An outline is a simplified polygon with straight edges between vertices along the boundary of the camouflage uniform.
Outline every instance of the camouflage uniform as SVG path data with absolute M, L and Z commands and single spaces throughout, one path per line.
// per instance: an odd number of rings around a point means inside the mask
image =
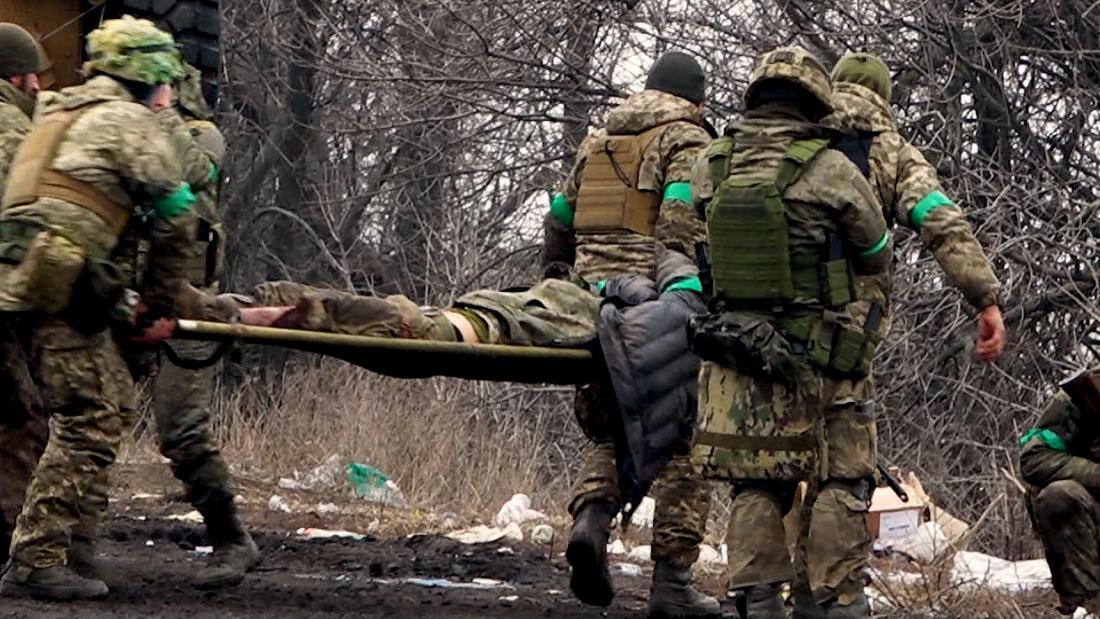
M 31 129 L 31 118 L 34 107 L 34 100 L 6 80 L 0 79 L 0 189 L 5 186 L 11 163 L 19 146 Z
M 1047 561 L 1051 569 L 1054 587 L 1068 615 L 1083 604 L 1093 613 L 1100 609 L 1100 525 L 1100 426 L 1072 403 L 1065 392 L 1059 391 L 1051 400 L 1035 427 L 1021 437 L 1020 471 L 1028 486 L 1027 505 L 1034 526 L 1044 546 Z M 1094 380 L 1100 377 L 1100 367 L 1091 371 Z
M 728 535 L 730 588 L 745 590 L 761 617 L 784 612 L 773 589 L 766 588 L 794 576 L 781 519 L 791 507 L 798 478 L 805 478 L 811 485 L 802 510 L 803 534 L 795 563 L 808 566 L 808 579 L 816 601 L 848 604 L 863 588 L 860 571 L 871 548 L 864 522 L 872 472 L 836 457 L 836 422 L 825 410 L 846 375 L 820 369 L 777 336 L 795 341 L 783 321 L 822 314 L 820 300 L 796 299 L 779 317 L 729 305 L 730 312 L 714 319 L 751 338 L 756 333 L 777 333 L 747 344 L 774 367 L 784 367 L 797 385 L 784 384 L 739 364 L 704 359 L 700 382 L 700 442 L 692 455 L 708 474 L 733 480 L 733 502 Z M 783 193 L 791 255 L 819 253 L 829 234 L 837 234 L 860 254 L 847 257 L 856 274 L 878 274 L 888 267 L 890 256 L 887 227 L 873 191 L 856 166 L 837 150 L 826 149 L 809 161 Z M 756 104 L 730 132 L 729 174 L 738 178 L 765 177 L 777 169 L 795 140 L 830 137 L 824 128 L 811 122 L 787 100 Z M 820 64 L 801 49 L 789 48 L 767 54 L 758 66 L 747 97 L 751 105 L 757 84 L 792 80 L 828 107 L 829 80 Z M 757 452 L 752 446 L 733 447 L 708 437 L 729 435 L 740 440 L 747 428 L 752 433 L 780 435 L 791 441 L 809 436 L 801 459 L 778 447 Z M 693 190 L 700 208 L 717 193 L 705 158 L 696 169 Z M 848 307 L 840 309 L 834 319 L 843 324 L 855 325 Z M 714 254 L 722 241 L 712 229 L 710 241 Z M 720 267 L 716 261 L 714 277 L 718 280 Z
M 58 598 L 103 596 L 107 590 L 102 582 L 80 578 L 65 569 L 69 544 L 82 519 L 105 510 L 108 469 L 135 414 L 134 385 L 107 323 L 119 300 L 100 297 L 102 278 L 91 268 L 107 264 L 137 198 L 156 203 L 164 239 L 190 239 L 193 234 L 192 194 L 183 179 L 177 157 L 151 111 L 114 78 L 99 74 L 84 85 L 41 95 L 35 123 L 47 123 L 79 109 L 62 131 L 54 151 L 44 153 L 42 168 L 70 185 L 79 184 L 79 198 L 65 199 L 44 191 L 40 171 L 29 177 L 36 199 L 23 203 L 10 184 L 0 218 L 8 261 L 0 267 L 0 310 L 27 313 L 30 367 L 42 392 L 44 409 L 49 415 L 49 440 L 31 479 L 13 537 L 11 552 L 13 563 L 0 582 L 0 593 L 7 595 L 41 595 Z M 180 74 L 178 54 L 171 45 L 171 37 L 156 30 L 152 23 L 128 19 L 109 21 L 89 39 L 91 73 L 112 72 L 152 84 L 169 82 Z M 162 251 L 152 256 L 144 301 L 154 311 L 172 315 L 187 292 L 183 251 Z M 52 273 L 75 277 L 70 280 L 52 277 L 24 280 L 19 275 L 35 268 L 32 260 L 43 244 L 50 256 L 65 257 Z M 138 74 L 128 73 L 126 62 L 136 57 L 149 60 Z M 90 202 L 107 199 L 115 210 L 99 210 Z M 40 299 L 63 299 L 59 308 L 47 307 Z M 29 156 L 16 161 L 34 170 L 34 159 Z M 118 56 L 103 52 L 102 48 L 122 50 Z M 81 278 L 96 278 L 87 288 Z

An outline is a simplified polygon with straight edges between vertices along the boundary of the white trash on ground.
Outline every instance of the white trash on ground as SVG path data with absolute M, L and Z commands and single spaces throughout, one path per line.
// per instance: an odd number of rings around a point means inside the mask
M 170 515 L 165 518 L 170 520 L 186 522 L 199 524 L 204 522 L 202 515 L 196 510 L 180 515 Z
M 348 531 L 338 530 L 330 530 L 314 528 L 300 528 L 296 530 L 296 534 L 307 539 L 326 539 L 337 538 L 352 539 L 358 541 L 362 541 L 366 539 L 365 535 Z
M 291 476 L 279 479 L 278 486 L 283 489 L 292 490 L 311 490 L 317 488 L 331 488 L 344 481 L 344 458 L 338 454 L 331 454 L 321 463 L 304 475 L 295 470 Z
M 521 525 L 532 520 L 546 520 L 547 516 L 542 512 L 531 509 L 532 501 L 528 495 L 524 494 L 514 494 L 499 510 L 495 518 L 495 524 L 499 527 L 506 527 L 511 524 Z
M 619 555 L 626 554 L 626 550 L 625 545 L 621 539 L 616 539 L 609 544 L 607 550 L 608 554 Z
M 620 574 L 631 577 L 639 577 L 643 575 L 642 567 L 638 565 L 629 563 L 620 563 L 615 565 L 615 567 Z
M 876 542 L 876 549 L 883 549 L 901 553 L 924 565 L 930 564 L 936 559 L 954 552 L 956 548 L 937 522 L 929 521 L 920 525 L 912 535 L 896 539 L 882 539 Z
M 549 544 L 555 539 L 555 530 L 549 525 L 541 524 L 534 527 L 530 532 L 530 536 L 532 543 L 546 545 L 544 544 Z
M 649 528 L 653 527 L 655 508 L 655 501 L 648 496 L 643 498 L 633 515 L 630 521 L 630 526 L 634 527 Z
M 726 549 L 724 543 L 721 550 L 715 548 L 704 543 L 700 548 L 700 552 L 698 562 L 702 564 L 722 566 L 726 565 Z
M 519 525 L 513 523 L 505 527 L 492 527 L 484 525 L 479 525 L 445 534 L 447 538 L 466 544 L 475 544 L 490 543 L 506 539 L 517 541 L 522 541 L 524 537 Z
M 291 508 L 284 498 L 278 495 L 273 495 L 268 499 L 267 508 L 271 511 L 285 513 L 289 513 L 293 510 Z
M 963 551 L 956 554 L 952 572 L 952 580 L 958 584 L 972 584 L 1015 593 L 1051 587 L 1051 570 L 1044 559 L 1010 561 L 971 551 Z
M 628 554 L 629 558 L 635 561 L 651 561 L 651 545 L 640 545 L 630 550 Z

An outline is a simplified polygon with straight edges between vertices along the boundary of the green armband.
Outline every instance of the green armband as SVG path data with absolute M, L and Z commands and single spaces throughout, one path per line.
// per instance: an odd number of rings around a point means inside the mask
M 550 213 L 559 223 L 568 228 L 572 229 L 575 214 L 574 207 L 567 199 L 563 193 L 556 193 L 553 198 L 550 207 Z
M 916 204 L 910 213 L 910 221 L 912 228 L 918 232 L 920 231 L 927 216 L 934 210 L 942 206 L 950 206 L 955 204 L 946 195 L 936 190 L 929 193 Z
M 663 197 L 664 201 L 676 200 L 688 204 L 692 204 L 692 193 L 691 184 L 687 182 L 673 182 L 666 186 Z
M 680 290 L 696 292 L 697 293 L 702 294 L 702 285 L 698 276 L 692 276 L 677 280 L 665 288 L 663 292 L 671 292 Z
M 889 232 L 885 232 L 878 242 L 873 247 L 860 253 L 859 256 L 862 258 L 868 258 L 872 256 L 886 248 L 889 242 Z
M 1063 453 L 1067 453 L 1067 448 L 1064 440 L 1056 433 L 1048 429 L 1032 428 L 1025 433 L 1019 440 L 1019 446 L 1024 446 L 1034 438 L 1037 438 L 1045 444 L 1052 450 Z
M 207 178 L 207 183 L 213 184 L 217 182 L 219 177 L 220 172 L 217 165 L 211 163 L 210 171 Z
M 183 182 L 176 190 L 154 202 L 154 211 L 163 219 L 168 220 L 176 217 L 188 212 L 196 199 L 188 183 Z

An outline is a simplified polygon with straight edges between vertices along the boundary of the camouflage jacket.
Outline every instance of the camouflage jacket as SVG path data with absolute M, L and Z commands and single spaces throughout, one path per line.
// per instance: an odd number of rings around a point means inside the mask
M 1087 421 L 1083 414 L 1070 400 L 1069 396 L 1060 390 L 1052 399 L 1035 426 L 1021 437 L 1020 469 L 1023 479 L 1034 488 L 1041 488 L 1055 481 L 1073 480 L 1100 496 L 1100 420 Z M 1094 379 L 1100 376 L 1100 368 L 1094 368 L 1092 372 Z
M 19 146 L 31 129 L 31 118 L 34 107 L 34 100 L 26 95 L 6 80 L 0 79 L 0 196 L 3 193 L 10 167 Z
M 118 203 L 132 209 L 135 203 L 153 202 L 178 190 L 184 181 L 178 155 L 151 110 L 136 101 L 120 83 L 107 76 L 97 76 L 82 85 L 40 95 L 35 119 L 60 111 L 98 103 L 78 119 L 67 131 L 49 168 L 60 171 L 92 185 Z M 31 204 L 5 209 L 0 218 L 26 221 L 60 228 L 92 258 L 109 260 L 119 241 L 119 235 L 102 219 L 83 207 L 56 198 L 42 198 Z M 165 237 L 187 242 L 186 250 L 167 248 L 152 255 L 146 280 L 145 301 L 152 306 L 176 307 L 176 296 L 182 293 L 191 240 L 194 236 L 195 220 L 193 212 L 166 221 L 158 219 L 156 225 Z
M 890 264 L 892 249 L 886 222 L 869 183 L 843 153 L 828 148 L 817 156 L 782 195 L 787 209 L 790 251 L 815 251 L 824 246 L 829 232 L 837 232 L 854 251 L 851 260 L 857 273 L 872 274 L 886 270 Z M 819 125 L 808 122 L 783 104 L 772 104 L 750 111 L 728 131 L 733 137 L 734 145 L 730 160 L 730 174 L 760 171 L 770 173 L 778 167 L 792 141 L 831 135 L 829 130 Z M 705 203 L 714 196 L 714 186 L 706 160 L 701 157 L 694 169 L 692 182 L 693 210 L 703 211 Z
M 705 238 L 704 224 L 682 194 L 668 191 L 671 185 L 686 188 L 695 159 L 711 138 L 701 126 L 702 118 L 698 106 L 677 96 L 654 90 L 645 90 L 632 96 L 609 113 L 606 127 L 596 134 L 637 135 L 660 125 L 666 127 L 643 154 L 644 160 L 639 172 L 638 190 L 663 193 L 654 237 L 633 233 L 577 233 L 574 248 L 561 248 L 561 244 L 574 242 L 571 232 L 550 214 L 546 221 L 546 256 L 569 256 L 575 250 L 575 268 L 582 277 L 593 282 L 618 275 L 633 274 L 655 278 L 659 251 L 669 250 L 680 252 L 694 260 L 694 243 Z M 592 137 L 581 143 L 574 167 L 566 180 L 562 195 L 571 208 L 575 204 Z
M 922 242 L 933 254 L 954 286 L 960 290 L 968 302 L 979 309 L 998 303 L 1000 285 L 961 210 L 947 198 L 934 168 L 921 153 L 898 133 L 889 104 L 873 90 L 857 84 L 841 82 L 834 85 L 833 102 L 837 112 L 825 122 L 836 127 L 873 135 L 869 153 L 870 181 L 881 204 L 888 224 L 892 227 L 899 222 L 918 232 Z M 860 281 L 863 297 L 879 301 L 887 310 L 890 290 L 889 275 Z

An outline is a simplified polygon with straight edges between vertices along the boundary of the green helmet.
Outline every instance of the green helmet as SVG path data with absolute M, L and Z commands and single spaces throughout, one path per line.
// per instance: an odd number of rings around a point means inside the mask
M 184 74 L 176 84 L 177 106 L 191 117 L 198 120 L 208 120 L 212 118 L 212 114 L 203 95 L 201 71 L 189 64 L 184 63 Z
M 775 79 L 791 82 L 811 93 L 824 107 L 830 113 L 833 109 L 831 101 L 832 87 L 829 75 L 822 63 L 806 49 L 796 46 L 778 48 L 763 55 L 758 61 L 750 77 L 750 81 L 745 96 L 745 101 L 751 101 L 761 83 L 766 80 Z
M 126 80 L 153 85 L 171 84 L 183 75 L 183 67 L 181 58 L 172 36 L 160 29 L 151 21 L 124 16 L 120 19 L 108 20 L 87 36 L 87 50 L 89 61 L 85 63 L 84 69 L 88 74 L 101 73 Z
M 884 61 L 874 55 L 865 53 L 850 53 L 842 57 L 833 68 L 832 76 L 833 82 L 845 82 L 858 84 L 870 89 L 889 102 L 892 94 L 892 82 L 889 70 Z
M 45 71 L 49 66 L 49 62 L 37 41 L 27 30 L 13 23 L 0 23 L 0 77 L 5 78 Z

